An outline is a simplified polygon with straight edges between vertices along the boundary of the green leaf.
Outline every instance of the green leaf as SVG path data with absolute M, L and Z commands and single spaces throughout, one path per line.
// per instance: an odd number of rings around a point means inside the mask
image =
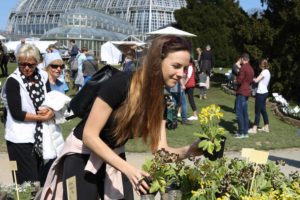
M 198 147 L 204 150 L 206 150 L 208 147 L 208 141 L 206 140 L 201 140 L 203 141 L 199 142 Z
M 212 156 L 213 154 L 214 148 L 214 144 L 210 141 L 208 141 L 208 149 L 207 147 L 208 154 L 209 152 Z
M 160 185 L 158 181 L 159 180 L 154 180 L 151 184 L 151 186 L 149 192 L 152 193 L 156 192 L 160 189 Z
M 193 134 L 201 139 L 210 139 L 207 134 L 203 133 L 195 133 Z

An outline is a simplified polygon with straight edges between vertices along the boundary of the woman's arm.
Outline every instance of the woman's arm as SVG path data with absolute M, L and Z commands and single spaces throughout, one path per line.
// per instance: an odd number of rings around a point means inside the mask
M 137 187 L 137 185 L 140 185 L 139 181 L 144 177 L 149 176 L 149 174 L 141 170 L 137 169 L 121 158 L 106 144 L 103 141 L 99 136 L 99 134 L 103 128 L 111 114 L 113 110 L 106 102 L 99 98 L 96 98 L 90 113 L 83 131 L 83 143 L 102 160 L 107 163 L 124 173 L 129 179 L 133 186 Z M 141 192 L 146 193 L 146 190 L 143 188 L 150 189 L 143 180 L 142 186 L 138 186 Z
M 18 121 L 25 121 L 29 122 L 42 121 L 47 121 L 53 118 L 54 114 L 54 112 L 50 109 L 40 111 L 39 110 L 37 114 L 27 112 L 22 110 L 22 105 L 21 101 L 20 88 L 18 81 L 13 78 L 9 78 L 7 81 L 6 86 L 6 91 L 8 107 L 13 118 Z
M 264 77 L 261 72 L 260 75 L 256 78 L 253 79 L 254 82 L 257 83 L 263 79 Z
M 195 156 L 202 155 L 202 153 L 199 149 L 198 146 L 199 140 L 194 141 L 191 145 L 183 146 L 184 147 L 175 148 L 169 147 L 167 143 L 166 130 L 166 122 L 164 119 L 161 126 L 161 133 L 158 149 L 162 149 L 163 148 L 167 151 L 171 153 L 179 154 L 179 158 L 182 159 L 188 158 L 190 156 Z
M 193 69 L 192 70 L 193 66 L 191 65 L 189 65 L 188 67 L 187 76 L 184 84 L 185 86 L 187 82 L 188 82 L 192 75 Z

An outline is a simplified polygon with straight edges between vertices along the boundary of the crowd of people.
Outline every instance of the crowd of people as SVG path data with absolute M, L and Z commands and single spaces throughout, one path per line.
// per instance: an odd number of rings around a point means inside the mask
M 66 65 L 69 65 L 70 78 L 78 91 L 91 79 L 94 73 L 98 71 L 98 63 L 92 51 L 85 47 L 79 48 L 74 40 L 70 40 L 70 58 L 68 62 L 64 62 L 54 44 L 49 47 L 47 53 L 42 56 L 35 45 L 21 42 L 16 51 L 16 57 L 18 65 L 14 72 L 9 75 L 3 71 L 3 75 L 9 76 L 1 92 L 1 97 L 5 104 L 7 111 L 5 127 L 5 137 L 9 159 L 18 161 L 17 183 L 22 183 L 26 181 L 39 181 L 44 188 L 41 199 L 67 199 L 67 179 L 76 175 L 78 199 L 133 199 L 133 189 L 140 194 L 147 193 L 149 186 L 143 178 L 150 176 L 147 172 L 136 168 L 127 162 L 124 147 L 128 139 L 141 137 L 144 142 L 150 141 L 149 145 L 152 151 L 164 148 L 168 151 L 179 155 L 182 160 L 192 155 L 199 155 L 203 153 L 197 148 L 198 140 L 187 146 L 175 148 L 168 145 L 166 131 L 166 115 L 164 101 L 164 88 L 170 93 L 175 104 L 177 114 L 183 125 L 192 125 L 192 120 L 198 120 L 198 110 L 194 93 L 195 88 L 199 88 L 199 98 L 203 100 L 207 99 L 207 91 L 215 63 L 215 58 L 209 44 L 202 53 L 201 47 L 196 49 L 197 59 L 193 60 L 191 53 L 191 45 L 185 38 L 169 35 L 154 38 L 142 59 L 138 63 L 134 48 L 128 49 L 124 53 L 124 59 L 121 63 L 123 72 L 118 73 L 110 78 L 99 90 L 89 115 L 80 121 L 64 141 L 59 130 L 57 115 L 66 109 L 69 100 L 65 94 L 69 89 L 66 73 Z M 237 59 L 233 70 L 236 95 L 235 108 L 238 124 L 238 131 L 235 138 L 247 138 L 249 133 L 254 134 L 258 131 L 269 132 L 269 123 L 266 108 L 266 101 L 270 76 L 268 61 L 264 58 L 260 63 L 261 73 L 255 78 L 250 62 L 250 54 L 244 53 Z M 251 94 L 250 86 L 253 82 L 259 84 L 255 97 L 255 117 L 254 124 L 251 129 L 249 123 L 247 99 Z M 47 156 L 43 144 L 46 134 L 53 134 L 58 132 L 53 156 Z M 260 113 L 263 117 L 264 126 L 259 129 Z M 188 117 L 188 101 L 192 111 L 192 116 Z M 54 130 L 49 131 L 49 123 L 55 124 Z

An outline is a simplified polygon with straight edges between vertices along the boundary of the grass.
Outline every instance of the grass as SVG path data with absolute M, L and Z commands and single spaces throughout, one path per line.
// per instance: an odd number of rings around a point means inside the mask
M 224 117 L 220 123 L 228 132 L 227 136 L 226 147 L 225 145 L 226 150 L 238 151 L 245 147 L 263 150 L 290 148 L 295 147 L 300 149 L 300 135 L 297 133 L 299 129 L 280 120 L 271 112 L 270 107 L 267 108 L 269 116 L 270 126 L 270 134 L 259 133 L 255 135 L 251 135 L 248 139 L 236 139 L 231 136 L 237 129 L 237 125 L 235 113 L 233 113 L 234 96 L 227 94 L 220 89 L 220 82 L 222 82 L 223 78 L 222 72 L 227 70 L 219 71 L 218 69 L 212 80 L 211 88 L 207 92 L 208 100 L 202 100 L 195 98 L 196 103 L 198 110 L 213 103 L 219 105 L 224 113 Z M 199 128 L 199 121 L 193 121 L 193 126 L 183 126 L 179 124 L 178 128 L 174 130 L 170 130 L 167 132 L 169 145 L 175 147 L 191 144 L 197 138 L 193 135 Z M 149 145 L 145 145 L 139 138 L 135 140 L 131 139 L 126 143 L 126 150 L 132 152 L 142 152 L 149 151 Z M 63 135 L 66 137 L 79 121 L 79 119 L 74 119 L 62 125 L 63 131 Z M 6 151 L 4 136 L 4 131 L 3 124 L 0 124 L 0 151 Z M 253 123 L 254 117 L 254 99 L 250 97 L 248 110 L 249 112 L 249 118 Z M 12 71 L 15 65 L 10 64 L 9 69 L 10 73 Z M 195 94 L 199 94 L 199 90 L 195 88 Z M 68 94 L 72 96 L 75 92 L 71 91 Z M 3 78 L 0 79 L 3 84 Z M 188 104 L 189 112 L 191 110 Z

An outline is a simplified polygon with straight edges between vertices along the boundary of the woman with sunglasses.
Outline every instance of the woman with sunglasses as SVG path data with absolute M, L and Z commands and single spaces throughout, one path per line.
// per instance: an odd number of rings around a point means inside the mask
M 45 69 L 48 73 L 49 78 L 48 79 L 48 80 L 51 90 L 55 90 L 61 92 L 61 93 L 65 93 L 65 85 L 63 80 L 60 80 L 60 78 L 63 73 L 63 71 L 65 67 L 64 63 L 61 57 L 58 53 L 47 53 L 44 58 L 45 60 Z
M 26 181 L 39 181 L 43 165 L 42 134 L 43 122 L 51 120 L 54 116 L 53 110 L 47 108 L 39 109 L 45 99 L 45 95 L 47 92 L 46 84 L 48 77 L 46 72 L 37 68 L 40 58 L 40 53 L 37 47 L 32 44 L 24 44 L 19 49 L 16 55 L 18 66 L 14 72 L 8 77 L 1 94 L 1 98 L 3 99 L 7 112 L 5 127 L 5 137 L 9 159 L 17 161 L 17 183 L 21 184 Z
M 124 145 L 128 139 L 140 137 L 155 151 L 163 148 L 170 152 L 178 154 L 183 159 L 193 154 L 198 155 L 197 141 L 190 145 L 178 148 L 172 148 L 167 145 L 164 96 L 164 87 L 174 87 L 184 74 L 184 66 L 189 66 L 190 52 L 190 43 L 181 37 L 171 36 L 162 36 L 153 40 L 143 59 L 143 64 L 134 72 L 119 72 L 102 85 L 98 92 L 92 108 L 88 116 L 81 121 L 66 140 L 64 147 L 63 154 L 55 161 L 50 170 L 44 187 L 41 199 L 67 199 L 67 179 L 74 176 L 76 177 L 77 200 L 87 199 L 91 200 L 102 199 L 133 199 L 132 186 L 138 194 L 147 192 L 149 186 L 144 179 L 150 175 L 146 172 L 137 168 L 126 162 Z

